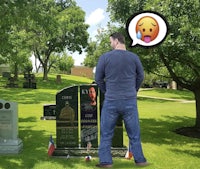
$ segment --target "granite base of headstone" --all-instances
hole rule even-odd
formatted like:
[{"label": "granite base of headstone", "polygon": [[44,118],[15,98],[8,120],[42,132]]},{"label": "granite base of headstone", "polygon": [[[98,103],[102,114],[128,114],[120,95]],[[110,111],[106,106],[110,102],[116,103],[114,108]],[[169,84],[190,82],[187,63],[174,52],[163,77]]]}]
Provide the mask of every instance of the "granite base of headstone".
[{"label": "granite base of headstone", "polygon": [[[88,154],[93,157],[98,157],[98,148],[91,148],[89,152],[88,153],[87,148],[81,147],[80,148],[76,147],[74,148],[56,148],[56,149],[53,154],[53,156],[66,157],[80,157],[87,156]],[[127,147],[112,147],[111,150],[112,157],[125,157],[125,155],[127,151]]]},{"label": "granite base of headstone", "polygon": [[2,139],[1,137],[0,142],[0,154],[17,154],[21,152],[23,148],[23,144],[22,140],[18,138],[19,139]]},{"label": "granite base of headstone", "polygon": [[0,100],[0,154],[17,154],[22,151],[23,147],[23,143],[21,139],[19,138],[18,137],[18,104],[14,102],[4,101],[6,100]]}]

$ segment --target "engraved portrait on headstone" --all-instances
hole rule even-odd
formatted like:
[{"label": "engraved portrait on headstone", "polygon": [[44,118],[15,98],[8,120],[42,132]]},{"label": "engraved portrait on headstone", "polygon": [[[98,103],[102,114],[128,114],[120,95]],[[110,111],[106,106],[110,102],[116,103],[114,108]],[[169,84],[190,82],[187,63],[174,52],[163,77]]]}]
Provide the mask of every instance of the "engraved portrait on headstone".
[{"label": "engraved portrait on headstone", "polygon": [[88,142],[91,142],[93,147],[97,147],[98,145],[98,137],[97,118],[97,92],[98,90],[96,85],[83,85],[81,86],[80,87],[80,92],[81,118],[81,145],[83,146],[87,146]]},{"label": "engraved portrait on headstone", "polygon": [[72,125],[74,124],[75,116],[75,111],[74,110],[70,105],[68,101],[65,102],[65,107],[62,108],[60,112],[59,118],[60,120],[64,120],[70,122],[71,126]]}]

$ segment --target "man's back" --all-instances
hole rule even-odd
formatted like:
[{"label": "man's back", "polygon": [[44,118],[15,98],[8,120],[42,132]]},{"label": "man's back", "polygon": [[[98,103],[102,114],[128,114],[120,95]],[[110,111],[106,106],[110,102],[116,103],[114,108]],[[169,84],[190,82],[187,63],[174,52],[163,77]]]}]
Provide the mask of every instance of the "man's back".
[{"label": "man's back", "polygon": [[[99,81],[105,80],[106,85],[105,90],[106,90],[105,97],[110,100],[112,100],[134,98],[136,97],[136,93],[140,86],[142,82],[144,77],[142,65],[137,55],[136,55],[131,52],[124,50],[113,50],[111,51],[106,53],[100,57],[97,67],[96,82],[99,83]],[[105,73],[105,79],[101,79],[103,78]]]}]

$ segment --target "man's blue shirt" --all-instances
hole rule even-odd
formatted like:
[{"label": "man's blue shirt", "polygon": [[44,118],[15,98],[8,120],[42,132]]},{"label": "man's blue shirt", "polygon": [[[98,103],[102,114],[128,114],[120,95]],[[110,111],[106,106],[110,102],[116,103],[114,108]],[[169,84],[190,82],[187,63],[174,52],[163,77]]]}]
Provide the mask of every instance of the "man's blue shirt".
[{"label": "man's blue shirt", "polygon": [[136,98],[137,94],[137,92],[139,89],[144,78],[144,76],[143,67],[139,58],[137,55],[129,51],[125,50],[113,50],[111,51],[106,53],[101,56],[100,57],[98,63],[96,67],[95,80],[98,86],[103,93],[105,93],[105,98],[109,100],[127,99],[132,98]]}]

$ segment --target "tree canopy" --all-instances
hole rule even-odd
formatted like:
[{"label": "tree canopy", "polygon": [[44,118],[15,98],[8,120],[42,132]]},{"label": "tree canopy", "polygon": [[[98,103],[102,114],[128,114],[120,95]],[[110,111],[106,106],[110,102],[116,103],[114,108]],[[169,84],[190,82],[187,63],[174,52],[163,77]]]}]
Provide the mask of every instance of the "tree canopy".
[{"label": "tree canopy", "polygon": [[200,61],[200,4],[199,0],[184,0],[186,1],[179,0],[175,1],[171,0],[166,1],[152,0],[143,0],[139,1],[133,0],[108,0],[108,10],[111,15],[111,20],[114,22],[118,22],[122,28],[125,28],[126,23],[128,18],[135,13],[145,11],[153,11],[157,12],[161,14],[165,17],[169,24],[169,32],[167,37],[163,43],[155,47],[147,49],[139,47],[136,47],[130,50],[139,52],[141,59],[145,62],[144,66],[147,70],[151,71],[156,69],[163,65],[167,68],[172,78],[182,87],[194,92],[196,103],[197,116],[195,126],[196,127],[200,128]]},{"label": "tree canopy", "polygon": [[[21,50],[26,48],[29,52],[29,57],[32,51],[42,64],[44,70],[44,74],[43,79],[47,80],[48,76],[47,77],[48,72],[51,68],[49,62],[51,55],[54,55],[54,53],[60,53],[66,49],[73,52],[78,51],[80,54],[87,45],[88,35],[87,30],[88,26],[85,22],[85,12],[81,8],[77,6],[75,0],[42,0],[38,1],[32,0],[25,1],[25,0],[8,1],[2,0],[0,8],[0,14],[4,16],[0,25],[2,34],[1,41],[2,45],[0,51],[1,55],[5,57],[11,56],[11,50],[14,45],[17,45],[17,48]],[[20,35],[19,39],[24,39],[21,42],[16,44],[17,39],[9,41],[11,35],[15,35],[13,34]],[[19,32],[23,32],[24,34],[19,34]]]}]

